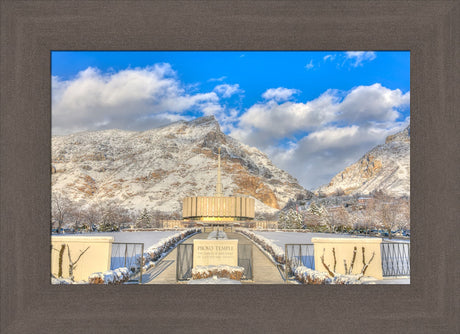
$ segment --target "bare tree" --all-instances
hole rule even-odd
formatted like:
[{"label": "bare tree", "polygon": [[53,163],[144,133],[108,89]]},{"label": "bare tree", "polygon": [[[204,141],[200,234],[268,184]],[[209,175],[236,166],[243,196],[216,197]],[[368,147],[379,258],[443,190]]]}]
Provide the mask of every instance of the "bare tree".
[{"label": "bare tree", "polygon": [[[320,258],[323,266],[331,277],[334,277],[338,275],[336,271],[336,266],[337,262],[335,248],[332,248],[333,259],[334,261],[332,269],[329,265],[325,263],[324,254],[325,256],[325,249],[323,249],[323,253]],[[373,261],[375,254],[373,251],[371,258],[367,262],[365,255],[365,247],[362,247],[362,263],[363,265],[358,275],[358,279],[360,279],[364,276],[367,269],[368,269],[369,264]],[[345,275],[352,275],[356,259],[357,253],[357,247],[355,246],[353,250],[352,257],[348,267],[347,262],[344,258],[344,271]]]},{"label": "bare tree", "polygon": [[378,220],[377,222],[380,227],[387,231],[388,235],[391,240],[392,237],[392,232],[397,226],[397,222],[396,218],[398,213],[398,205],[394,198],[385,195],[381,195],[376,198],[376,215]]},{"label": "bare tree", "polygon": [[68,218],[68,220],[74,230],[80,230],[83,228],[84,224],[84,218],[85,220],[84,212],[82,208],[84,204],[83,202],[79,202],[77,203],[70,203],[69,213]]},{"label": "bare tree", "polygon": [[70,253],[70,248],[67,244],[68,257],[69,261],[69,279],[70,277],[71,281],[74,281],[74,271],[78,262],[84,254],[90,247],[89,245],[84,251],[81,251],[80,249],[80,253],[75,261],[72,260]]},{"label": "bare tree", "polygon": [[94,227],[98,225],[101,220],[101,211],[98,205],[90,205],[83,213],[84,225],[85,225],[87,229],[91,231]]},{"label": "bare tree", "polygon": [[69,262],[69,277],[73,282],[74,280],[74,271],[76,268],[76,266],[79,261],[84,254],[90,247],[89,245],[85,250],[81,251],[80,249],[80,253],[75,261],[72,260],[70,253],[70,248],[68,244],[61,244],[61,246],[59,250],[58,250],[54,248],[52,249],[59,252],[58,263],[58,278],[62,278],[63,276],[63,269],[62,271],[63,263],[63,257],[66,247],[67,249],[68,256]]},{"label": "bare tree", "polygon": [[52,198],[52,219],[51,224],[56,223],[57,227],[57,233],[59,233],[64,224],[65,224],[71,213],[72,207],[72,203],[64,194],[60,193],[53,193]]},{"label": "bare tree", "polygon": [[355,222],[354,227],[354,229],[358,231],[360,233],[369,234],[369,232],[373,225],[373,221],[372,217],[368,214],[368,210],[360,210],[353,213],[353,218]]},{"label": "bare tree", "polygon": [[410,201],[407,199],[401,199],[399,208],[398,212],[397,223],[399,229],[402,230],[410,230]]},{"label": "bare tree", "polygon": [[351,232],[354,228],[356,222],[356,218],[351,214],[342,206],[340,206],[333,209],[330,208],[324,215],[325,220],[328,227],[331,232]]},{"label": "bare tree", "polygon": [[158,210],[151,210],[150,215],[151,219],[150,224],[151,222],[152,227],[157,228],[162,227],[162,216],[160,211]]},{"label": "bare tree", "polygon": [[55,250],[59,252],[58,263],[58,277],[61,278],[62,278],[62,270],[63,256],[65,249],[66,245],[64,244],[62,244],[60,250],[58,251],[59,250],[52,248]]}]

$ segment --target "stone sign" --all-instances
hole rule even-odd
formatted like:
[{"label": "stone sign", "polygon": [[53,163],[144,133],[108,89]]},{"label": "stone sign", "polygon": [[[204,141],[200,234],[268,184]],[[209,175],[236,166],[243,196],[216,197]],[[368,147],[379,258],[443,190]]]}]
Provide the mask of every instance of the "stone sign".
[{"label": "stone sign", "polygon": [[238,265],[238,240],[213,240],[197,239],[193,241],[194,246],[193,251],[193,266],[223,265],[236,266]]}]

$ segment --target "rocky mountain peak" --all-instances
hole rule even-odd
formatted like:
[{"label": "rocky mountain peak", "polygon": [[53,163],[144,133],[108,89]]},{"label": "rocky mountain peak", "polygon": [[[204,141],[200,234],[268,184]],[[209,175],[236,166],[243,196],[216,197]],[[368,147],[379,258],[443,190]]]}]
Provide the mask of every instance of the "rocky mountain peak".
[{"label": "rocky mountain peak", "polygon": [[184,123],[188,125],[189,126],[207,126],[205,127],[213,126],[217,128],[220,132],[220,126],[217,120],[214,115],[209,115],[211,116],[206,116],[198,118],[195,119]]},{"label": "rocky mountain peak", "polygon": [[410,195],[410,125],[403,130],[386,138],[385,144],[379,145],[368,152],[356,162],[334,176],[328,185],[319,187],[315,192],[327,196],[343,194],[367,194],[381,190],[390,195],[397,197]]},{"label": "rocky mountain peak", "polygon": [[400,142],[410,142],[410,125],[403,130],[393,135],[388,136],[386,139],[385,143],[395,142],[399,141]]},{"label": "rocky mountain peak", "polygon": [[166,126],[142,132],[112,131],[85,132],[84,136],[78,135],[52,137],[52,191],[66,193],[71,200],[89,204],[107,201],[114,201],[120,206],[133,210],[153,209],[168,212],[180,212],[182,198],[189,196],[209,196],[214,194],[217,171],[217,150],[221,148],[223,195],[246,195],[256,199],[256,212],[271,212],[284,206],[288,200],[305,191],[291,175],[273,165],[266,155],[255,148],[247,146],[224,134],[214,116],[208,116],[185,122],[176,122]]}]

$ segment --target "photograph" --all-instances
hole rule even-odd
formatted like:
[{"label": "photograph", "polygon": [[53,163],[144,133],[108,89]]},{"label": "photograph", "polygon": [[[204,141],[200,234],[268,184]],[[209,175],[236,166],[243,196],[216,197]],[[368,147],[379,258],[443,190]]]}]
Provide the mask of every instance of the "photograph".
[{"label": "photograph", "polygon": [[131,285],[170,284],[235,284],[239,285],[276,284],[293,285],[410,284],[411,223],[410,218],[410,51],[331,50],[327,51],[51,51],[51,213],[50,226],[51,285],[82,284]]},{"label": "photograph", "polygon": [[89,0],[69,1],[0,1],[0,334],[71,333],[203,333],[213,329],[223,333],[459,333],[458,226],[458,143],[460,2],[451,0],[359,1],[240,0],[236,1],[123,1]]}]

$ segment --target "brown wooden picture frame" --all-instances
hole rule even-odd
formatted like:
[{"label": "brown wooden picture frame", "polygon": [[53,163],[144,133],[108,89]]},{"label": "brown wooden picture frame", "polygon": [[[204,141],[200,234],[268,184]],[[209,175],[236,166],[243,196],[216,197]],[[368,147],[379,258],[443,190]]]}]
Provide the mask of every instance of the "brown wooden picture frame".
[{"label": "brown wooden picture frame", "polygon": [[[459,95],[458,91],[460,3],[455,1],[100,1],[1,1],[0,106],[0,224],[1,333],[178,333],[192,333],[201,331],[275,333],[459,333],[459,316],[458,233],[455,226],[458,219],[458,119]],[[294,285],[193,286],[173,285],[91,286],[87,285],[57,286],[50,285],[50,222],[51,98],[50,54],[51,50],[411,50],[411,237],[411,285],[324,286]]]}]

